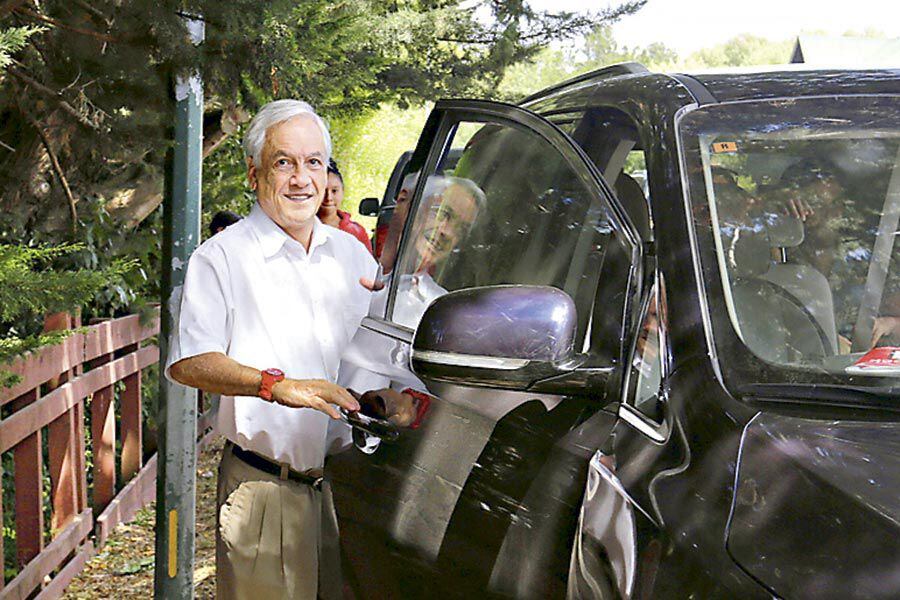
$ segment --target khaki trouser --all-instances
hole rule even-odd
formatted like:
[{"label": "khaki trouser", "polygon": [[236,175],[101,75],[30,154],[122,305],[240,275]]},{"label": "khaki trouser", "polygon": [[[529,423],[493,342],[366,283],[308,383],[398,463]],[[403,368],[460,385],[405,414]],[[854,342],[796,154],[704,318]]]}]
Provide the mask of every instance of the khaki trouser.
[{"label": "khaki trouser", "polygon": [[217,599],[224,600],[312,599],[319,598],[341,598],[340,571],[337,529],[330,489],[326,484],[320,492],[307,485],[277,477],[251,467],[232,454],[230,445],[226,445],[219,468],[218,478],[216,554],[217,582]]}]

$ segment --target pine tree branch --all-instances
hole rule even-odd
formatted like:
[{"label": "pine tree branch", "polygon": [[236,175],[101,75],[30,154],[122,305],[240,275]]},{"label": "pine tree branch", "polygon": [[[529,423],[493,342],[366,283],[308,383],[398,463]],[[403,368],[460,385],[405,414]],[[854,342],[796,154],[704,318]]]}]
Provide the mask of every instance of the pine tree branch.
[{"label": "pine tree branch", "polygon": [[61,94],[35,80],[15,67],[11,66],[6,70],[15,77],[30,87],[53,99],[63,110],[72,116],[80,123],[86,127],[95,131],[99,128],[70,104],[61,98]]},{"label": "pine tree branch", "polygon": [[107,17],[104,13],[84,0],[71,0],[77,5],[104,23],[108,28],[112,22],[111,18]]},{"label": "pine tree branch", "polygon": [[61,184],[68,202],[70,212],[72,219],[72,229],[73,233],[77,233],[78,217],[76,205],[76,201],[56,155],[53,151],[49,139],[40,124],[27,113],[23,111],[23,113],[36,130],[40,137],[43,145],[47,152],[54,172]]},{"label": "pine tree branch", "polygon": [[83,35],[90,36],[105,42],[110,43],[121,42],[125,40],[95,31],[72,26],[64,23],[56,19],[51,18],[25,8],[20,7],[13,10],[17,13],[39,21],[47,23],[59,28]]}]

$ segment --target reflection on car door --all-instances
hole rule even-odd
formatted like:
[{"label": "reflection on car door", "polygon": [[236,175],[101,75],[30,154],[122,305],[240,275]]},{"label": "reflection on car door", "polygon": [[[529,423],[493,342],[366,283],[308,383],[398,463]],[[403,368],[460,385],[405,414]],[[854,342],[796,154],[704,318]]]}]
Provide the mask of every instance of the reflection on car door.
[{"label": "reflection on car door", "polygon": [[[431,116],[410,165],[420,173],[408,218],[403,230],[396,264],[382,265],[389,285],[379,295],[357,336],[350,362],[386,376],[397,389],[414,388],[434,398],[419,428],[404,430],[398,442],[382,444],[372,456],[353,451],[331,457],[328,464],[341,531],[345,576],[357,595],[364,597],[495,594],[529,597],[563,596],[569,556],[588,460],[611,428],[615,418],[602,411],[604,390],[586,385],[581,398],[421,381],[409,369],[410,345],[416,325],[430,302],[447,291],[482,285],[531,284],[556,286],[572,296],[579,314],[578,342],[590,357],[590,323],[605,256],[632,256],[634,237],[610,210],[610,196],[602,179],[572,142],[550,123],[518,107],[482,102],[440,102]],[[459,160],[452,168],[447,165],[450,156]]]}]

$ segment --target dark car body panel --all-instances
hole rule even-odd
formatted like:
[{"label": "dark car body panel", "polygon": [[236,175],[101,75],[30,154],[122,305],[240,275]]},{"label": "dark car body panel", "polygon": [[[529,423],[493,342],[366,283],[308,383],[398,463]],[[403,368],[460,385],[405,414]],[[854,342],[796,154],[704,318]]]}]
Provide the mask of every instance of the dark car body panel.
[{"label": "dark car body panel", "polygon": [[[707,209],[689,202],[679,150],[678,119],[700,104],[831,95],[896,94],[900,91],[900,71],[791,71],[673,76],[612,67],[530,96],[522,106],[551,122],[571,122],[570,137],[590,160],[597,161],[595,141],[610,127],[629,129],[645,155],[653,238],[634,226],[641,218],[599,179],[635,244],[631,276],[638,279],[626,304],[625,332],[598,364],[586,364],[565,380],[568,387],[581,373],[587,392],[577,395],[551,392],[552,387],[523,391],[467,387],[464,381],[423,381],[435,399],[436,418],[362,460],[354,454],[334,456],[329,463],[352,586],[359,597],[618,597],[647,598],[898,597],[899,413],[859,407],[843,412],[833,404],[815,404],[816,389],[802,402],[729,385],[721,365],[734,358],[718,356],[712,337],[707,295],[721,293],[696,247],[711,226]],[[638,319],[654,281],[664,278],[668,305],[667,368],[656,420],[629,407],[624,373],[638,338]],[[368,330],[381,334],[399,369],[408,368],[412,333],[371,321]],[[595,307],[595,327],[602,326],[602,309]],[[601,377],[591,378],[590,368],[604,370]],[[598,458],[614,458],[614,469]],[[432,141],[423,136],[420,152]]]},{"label": "dark car body panel", "polygon": [[891,422],[827,421],[761,414],[749,422],[743,437],[733,512],[729,526],[728,547],[735,560],[779,596],[829,598],[897,598],[900,594],[900,497],[897,493],[900,476],[900,424]]}]

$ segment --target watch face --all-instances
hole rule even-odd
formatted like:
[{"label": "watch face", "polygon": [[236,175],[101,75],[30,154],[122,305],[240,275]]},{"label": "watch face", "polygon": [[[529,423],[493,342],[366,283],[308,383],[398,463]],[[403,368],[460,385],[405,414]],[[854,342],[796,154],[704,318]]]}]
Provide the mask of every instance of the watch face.
[{"label": "watch face", "polygon": [[279,369],[275,368],[269,368],[264,371],[264,372],[269,375],[276,377],[280,377],[284,376],[284,372]]}]

